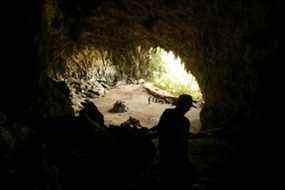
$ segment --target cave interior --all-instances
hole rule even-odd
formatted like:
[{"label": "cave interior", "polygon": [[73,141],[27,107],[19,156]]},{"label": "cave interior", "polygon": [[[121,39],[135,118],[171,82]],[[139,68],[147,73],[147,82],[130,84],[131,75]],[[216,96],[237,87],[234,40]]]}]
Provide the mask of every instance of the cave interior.
[{"label": "cave interior", "polygon": [[[199,86],[201,109],[198,114],[199,118],[200,130],[189,138],[189,159],[197,171],[198,183],[196,188],[205,189],[239,189],[251,181],[250,177],[256,171],[254,154],[257,150],[252,135],[260,121],[262,109],[259,101],[262,78],[260,70],[261,66],[269,63],[278,43],[272,34],[273,15],[276,4],[257,1],[196,0],[181,0],[177,1],[163,0],[104,0],[47,0],[43,1],[31,0],[27,2],[7,2],[3,6],[9,13],[1,12],[4,27],[3,52],[0,77],[1,84],[0,117],[0,165],[4,183],[2,187],[52,190],[65,189],[93,189],[102,186],[106,189],[114,187],[129,189],[157,188],[159,184],[157,169],[159,162],[156,149],[157,138],[153,137],[151,128],[137,128],[127,131],[118,126],[104,124],[104,115],[97,110],[93,98],[98,98],[97,102],[119,83],[125,85],[141,85],[150,75],[152,57],[158,48],[171,52],[183,62],[186,70],[192,73]],[[84,111],[90,113],[87,119],[82,116]]]}]

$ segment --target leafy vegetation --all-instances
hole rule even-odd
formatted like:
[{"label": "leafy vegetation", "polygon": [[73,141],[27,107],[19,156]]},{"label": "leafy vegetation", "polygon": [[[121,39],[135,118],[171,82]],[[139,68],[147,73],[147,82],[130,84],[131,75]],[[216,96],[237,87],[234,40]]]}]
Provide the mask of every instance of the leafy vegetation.
[{"label": "leafy vegetation", "polygon": [[154,83],[154,85],[162,89],[167,91],[176,96],[178,96],[181,94],[190,94],[196,99],[201,99],[202,95],[199,88],[196,80],[194,76],[190,73],[186,71],[184,65],[179,58],[174,57],[173,52],[167,52],[160,48],[150,49],[150,57],[151,57],[148,70],[150,71],[149,80],[150,82]]}]

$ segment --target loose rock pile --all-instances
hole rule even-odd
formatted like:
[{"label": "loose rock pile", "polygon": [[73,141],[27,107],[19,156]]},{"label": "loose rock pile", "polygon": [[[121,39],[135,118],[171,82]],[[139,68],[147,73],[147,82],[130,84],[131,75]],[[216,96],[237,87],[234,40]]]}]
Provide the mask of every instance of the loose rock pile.
[{"label": "loose rock pile", "polygon": [[126,112],[128,111],[128,107],[126,106],[125,102],[121,100],[117,100],[114,104],[113,106],[109,111],[109,112],[114,113],[121,113]]},{"label": "loose rock pile", "polygon": [[67,79],[66,81],[70,90],[70,94],[73,108],[77,114],[81,109],[82,108],[81,103],[85,101],[86,100],[88,100],[102,96],[104,96],[106,92],[110,89],[109,85],[106,84],[101,81],[102,82],[99,82],[95,80],[86,80],[80,79],[82,80],[71,79]]}]

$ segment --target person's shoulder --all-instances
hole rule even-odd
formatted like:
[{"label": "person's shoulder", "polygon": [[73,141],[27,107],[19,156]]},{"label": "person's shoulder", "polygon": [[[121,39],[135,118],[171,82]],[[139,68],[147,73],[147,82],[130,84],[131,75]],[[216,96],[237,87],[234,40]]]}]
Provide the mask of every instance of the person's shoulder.
[{"label": "person's shoulder", "polygon": [[173,113],[173,109],[172,108],[168,108],[162,113],[166,114],[170,114]]},{"label": "person's shoulder", "polygon": [[161,118],[165,120],[166,119],[167,120],[171,118],[173,118],[174,113],[172,109],[170,108],[169,108],[165,110],[161,116]]}]

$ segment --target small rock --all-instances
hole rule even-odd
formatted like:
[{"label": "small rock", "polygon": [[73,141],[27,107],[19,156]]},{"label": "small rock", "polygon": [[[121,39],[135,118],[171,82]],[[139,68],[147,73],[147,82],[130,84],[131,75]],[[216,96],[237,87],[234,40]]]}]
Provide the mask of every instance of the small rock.
[{"label": "small rock", "polygon": [[109,112],[114,113],[120,113],[127,112],[128,108],[125,104],[126,103],[120,100],[117,100],[114,104],[112,109],[110,110],[109,111]]},{"label": "small rock", "polygon": [[135,118],[130,116],[128,120],[124,122],[119,126],[124,127],[138,128],[137,129],[143,128],[143,127],[138,119]]}]

